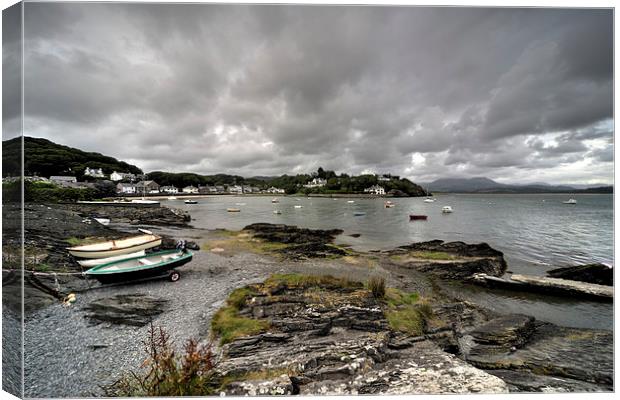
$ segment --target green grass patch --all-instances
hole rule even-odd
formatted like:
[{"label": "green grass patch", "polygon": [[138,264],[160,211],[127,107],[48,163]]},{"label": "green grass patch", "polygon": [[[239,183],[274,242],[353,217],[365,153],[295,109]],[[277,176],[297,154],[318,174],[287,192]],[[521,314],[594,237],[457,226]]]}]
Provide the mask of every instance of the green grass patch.
[{"label": "green grass patch", "polygon": [[409,334],[414,336],[418,336],[424,334],[424,321],[421,315],[413,307],[406,307],[408,308],[390,310],[386,312],[386,317],[391,328],[396,331]]},{"label": "green grass patch", "polygon": [[417,293],[406,293],[397,289],[389,288],[386,291],[385,299],[387,307],[385,314],[389,324],[393,330],[415,336],[423,335],[428,320],[432,317],[432,308],[429,303],[422,301]]},{"label": "green grass patch", "polygon": [[411,256],[418,258],[433,260],[452,260],[458,258],[446,252],[434,251],[417,251],[411,253]]},{"label": "green grass patch", "polygon": [[364,286],[359,282],[352,281],[346,278],[341,278],[328,275],[315,275],[293,274],[274,274],[264,282],[264,287],[275,287],[281,284],[284,284],[291,288],[308,288],[314,286],[332,286],[344,288],[358,288]]},{"label": "green grass patch", "polygon": [[220,337],[220,342],[222,345],[230,342],[237,338],[245,336],[257,334],[266,331],[270,326],[268,321],[255,319],[239,316],[237,307],[229,306],[220,309],[213,318],[211,325],[212,331]]},{"label": "green grass patch", "polygon": [[65,240],[70,246],[77,246],[81,245],[84,241],[84,239],[82,239],[75,237],[71,237]]},{"label": "green grass patch", "polygon": [[386,296],[385,296],[387,304],[391,307],[397,307],[407,305],[412,305],[416,303],[419,299],[419,295],[415,292],[411,293],[406,293],[397,289],[393,288],[387,288],[386,291]]}]

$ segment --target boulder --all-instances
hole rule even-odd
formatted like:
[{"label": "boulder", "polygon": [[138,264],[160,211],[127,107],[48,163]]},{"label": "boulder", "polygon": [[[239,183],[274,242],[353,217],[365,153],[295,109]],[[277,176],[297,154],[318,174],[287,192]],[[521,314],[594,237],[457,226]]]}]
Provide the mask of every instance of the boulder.
[{"label": "boulder", "polygon": [[152,319],[163,312],[168,301],[143,294],[123,294],[110,297],[102,298],[93,301],[82,309],[88,313],[84,316],[93,324],[99,324],[105,322],[112,324],[117,324],[135,326],[143,326],[152,321]]},{"label": "boulder", "polygon": [[558,268],[547,271],[547,275],[553,278],[558,278],[602,285],[613,286],[613,268],[603,264],[597,263],[593,264],[589,264],[576,266]]}]

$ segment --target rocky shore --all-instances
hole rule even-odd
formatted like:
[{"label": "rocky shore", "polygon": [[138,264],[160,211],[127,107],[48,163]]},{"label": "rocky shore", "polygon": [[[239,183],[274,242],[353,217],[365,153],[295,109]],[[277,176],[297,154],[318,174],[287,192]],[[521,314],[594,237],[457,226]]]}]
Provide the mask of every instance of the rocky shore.
[{"label": "rocky shore", "polygon": [[[220,389],[227,394],[364,394],[465,393],[613,391],[613,332],[588,329],[565,328],[518,314],[498,314],[466,301],[458,300],[443,291],[438,281],[460,281],[478,272],[500,277],[507,269],[502,253],[484,244],[430,242],[418,243],[385,252],[361,254],[332,244],[339,230],[319,231],[282,225],[254,224],[237,233],[181,228],[170,239],[193,239],[201,249],[183,270],[180,282],[155,281],[117,286],[89,286],[80,278],[37,276],[44,286],[56,290],[57,296],[45,292],[33,282],[27,284],[30,294],[40,293],[45,302],[29,295],[25,342],[26,393],[28,397],[103,396],[102,386],[111,384],[124,374],[138,369],[143,360],[142,341],[146,338],[149,322],[167,329],[179,349],[187,338],[210,339],[218,314],[230,306],[230,297],[243,287],[247,295],[235,303],[238,317],[257,321],[260,331],[224,340],[217,373],[225,378]],[[68,237],[123,237],[136,225],[128,218],[123,232],[86,221],[85,211],[49,206],[27,205],[27,239],[33,256],[28,266],[35,270],[45,263],[49,271],[77,271],[75,264],[63,251]],[[375,277],[385,278],[386,296],[376,295],[367,283]],[[77,292],[77,303],[66,307],[58,299],[69,291]],[[5,208],[3,218],[11,225],[11,210]]]}]

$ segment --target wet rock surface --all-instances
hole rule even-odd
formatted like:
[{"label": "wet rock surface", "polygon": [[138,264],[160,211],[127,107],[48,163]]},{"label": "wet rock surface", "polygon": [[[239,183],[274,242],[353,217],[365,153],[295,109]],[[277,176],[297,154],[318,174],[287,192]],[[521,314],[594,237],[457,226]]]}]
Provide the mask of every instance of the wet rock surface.
[{"label": "wet rock surface", "polygon": [[325,230],[300,228],[294,226],[279,224],[261,223],[257,223],[246,226],[243,230],[251,232],[254,238],[264,240],[268,242],[286,244],[286,247],[276,251],[288,258],[293,259],[322,258],[333,256],[342,256],[346,254],[345,251],[331,244],[337,235],[343,233],[341,229]]},{"label": "wet rock surface", "polygon": [[271,370],[278,379],[278,384],[270,378],[248,381],[233,381],[224,389],[227,394],[244,395],[282,393],[317,394],[382,394],[506,392],[508,388],[503,381],[469,365],[450,354],[444,352],[435,344],[423,337],[409,340],[391,331],[380,302],[360,284],[345,288],[321,285],[303,289],[280,285],[249,299],[240,311],[241,315],[270,320],[271,331],[237,339],[223,347],[224,357],[218,366],[224,376],[243,376],[250,372],[263,371],[268,375]]},{"label": "wet rock surface", "polygon": [[[411,268],[448,280],[462,280],[468,278],[477,273],[483,273],[493,276],[501,276],[506,271],[507,265],[502,252],[495,250],[485,243],[475,244],[467,244],[463,242],[450,242],[446,243],[440,240],[415,243],[401,247],[389,252],[393,256],[400,257],[401,263]],[[432,254],[440,254],[444,257],[437,259],[432,258]],[[427,259],[424,254],[431,254]]]},{"label": "wet rock surface", "polygon": [[557,278],[584,282],[602,285],[613,286],[613,269],[603,264],[587,264],[583,265],[558,268],[547,271],[547,275],[553,278]]},{"label": "wet rock surface", "polygon": [[521,315],[508,315],[497,318],[462,335],[459,340],[462,356],[468,363],[500,376],[515,389],[538,391],[564,391],[568,390],[587,391],[613,390],[613,333],[608,331],[566,328],[547,323],[535,321],[533,317]]},{"label": "wet rock surface", "polygon": [[121,294],[115,296],[97,299],[90,302],[90,303],[82,309],[87,312],[85,316],[92,324],[108,323],[114,325],[118,324],[136,326],[143,326],[152,321],[155,317],[164,312],[166,306],[167,300],[154,297],[143,294]]},{"label": "wet rock surface", "polygon": [[182,210],[166,207],[104,206],[85,204],[62,204],[58,206],[77,213],[83,217],[102,217],[109,218],[112,223],[119,223],[137,225],[155,225],[178,226],[187,226],[191,220],[190,214]]}]

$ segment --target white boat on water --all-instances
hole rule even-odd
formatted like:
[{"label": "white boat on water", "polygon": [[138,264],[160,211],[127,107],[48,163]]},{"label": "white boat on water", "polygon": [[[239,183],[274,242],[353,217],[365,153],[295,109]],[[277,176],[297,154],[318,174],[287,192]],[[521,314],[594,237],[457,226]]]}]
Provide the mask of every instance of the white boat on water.
[{"label": "white boat on water", "polygon": [[152,248],[161,245],[162,240],[161,236],[145,234],[123,239],[109,241],[86,245],[76,246],[67,248],[70,254],[76,257],[83,258],[104,258],[117,256],[122,254],[126,254]]},{"label": "white boat on water", "polygon": [[143,250],[137,252],[110,257],[104,258],[93,259],[81,260],[77,262],[84,267],[92,267],[115,261],[125,260],[124,259],[136,257],[140,257],[145,255],[145,251]]},{"label": "white boat on water", "polygon": [[453,211],[452,207],[450,206],[445,206],[443,207],[442,208],[442,213],[452,213]]},{"label": "white boat on water", "polygon": [[563,204],[577,204],[577,200],[576,200],[572,198],[568,200],[563,202]]},{"label": "white boat on water", "polygon": [[270,201],[273,203],[279,203],[279,199],[275,198],[274,198]]},{"label": "white boat on water", "polygon": [[426,203],[434,203],[436,200],[437,199],[429,198],[428,197],[423,201]]},{"label": "white boat on water", "polygon": [[303,208],[303,206],[301,205],[295,205],[294,208],[299,209]]},{"label": "white boat on water", "polygon": [[109,225],[110,221],[110,219],[108,218],[99,218],[95,217],[94,220],[101,224],[105,226]]},{"label": "white boat on water", "polygon": [[351,204],[355,202],[356,201],[350,200],[346,202],[349,203]]},{"label": "white boat on water", "polygon": [[391,208],[395,207],[395,204],[389,200],[384,202],[384,207],[387,208]]},{"label": "white boat on water", "polygon": [[278,210],[274,210],[273,213],[274,214],[278,215],[282,214],[282,212]]},{"label": "white boat on water", "polygon": [[199,203],[195,200],[188,199],[183,202],[186,204],[197,204]]}]

